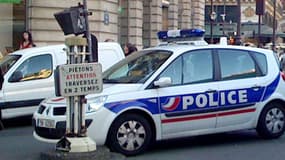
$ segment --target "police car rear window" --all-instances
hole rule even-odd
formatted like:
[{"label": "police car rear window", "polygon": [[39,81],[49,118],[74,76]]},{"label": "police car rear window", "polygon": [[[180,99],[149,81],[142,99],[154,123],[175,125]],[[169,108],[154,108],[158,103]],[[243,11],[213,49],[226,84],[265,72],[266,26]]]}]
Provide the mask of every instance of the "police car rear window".
[{"label": "police car rear window", "polygon": [[263,54],[256,52],[252,52],[252,55],[253,53],[255,59],[256,59],[259,69],[260,67],[261,73],[263,76],[267,74],[268,70],[266,56]]},{"label": "police car rear window", "polygon": [[[222,50],[218,50],[218,54],[221,67],[221,76],[222,80],[228,80],[246,78],[255,77],[259,75],[258,69],[253,58],[248,51],[236,50],[226,50],[220,49]],[[260,57],[261,56],[256,56],[260,58],[260,63],[263,63]]]}]

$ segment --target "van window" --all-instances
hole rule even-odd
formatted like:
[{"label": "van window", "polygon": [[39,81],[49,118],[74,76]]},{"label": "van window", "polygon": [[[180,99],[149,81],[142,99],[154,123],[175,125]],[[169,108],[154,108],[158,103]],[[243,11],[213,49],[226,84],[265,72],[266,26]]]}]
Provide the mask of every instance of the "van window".
[{"label": "van window", "polygon": [[222,80],[226,80],[237,79],[254,77],[258,76],[254,61],[247,51],[233,50],[218,50],[218,54],[220,63]]},{"label": "van window", "polygon": [[52,56],[48,54],[44,55],[41,55],[32,57],[24,61],[15,71],[9,79],[9,82],[16,82],[32,80],[38,79],[42,79],[50,77],[52,73]]}]

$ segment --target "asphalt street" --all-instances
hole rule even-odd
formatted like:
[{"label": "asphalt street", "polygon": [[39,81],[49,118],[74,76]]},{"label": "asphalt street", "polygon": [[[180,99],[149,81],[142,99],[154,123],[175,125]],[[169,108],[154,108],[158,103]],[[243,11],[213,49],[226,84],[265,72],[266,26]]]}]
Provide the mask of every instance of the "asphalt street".
[{"label": "asphalt street", "polygon": [[54,145],[39,142],[32,137],[32,133],[33,131],[31,125],[31,118],[29,117],[21,117],[23,118],[8,120],[10,121],[4,121],[5,129],[1,131],[0,132],[0,160],[38,160],[39,158],[40,152],[44,151],[48,149],[53,149]]},{"label": "asphalt street", "polygon": [[[127,157],[126,160],[283,160],[285,156],[284,147],[285,149],[285,138],[284,134],[281,138],[272,140],[266,140],[259,138],[254,130],[248,130],[250,131],[235,132],[211,135],[180,139],[159,142],[151,147],[152,148],[145,153],[134,157]],[[55,149],[55,145],[40,142],[34,139],[32,135],[33,128],[32,130],[29,117],[24,119],[21,119],[4,122],[5,130],[0,131],[0,160],[39,160],[40,154]]]}]

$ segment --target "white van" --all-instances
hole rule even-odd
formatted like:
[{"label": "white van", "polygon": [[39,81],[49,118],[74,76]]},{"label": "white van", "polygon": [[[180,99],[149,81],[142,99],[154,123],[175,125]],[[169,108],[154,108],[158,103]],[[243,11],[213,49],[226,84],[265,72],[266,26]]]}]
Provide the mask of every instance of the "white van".
[{"label": "white van", "polygon": [[[65,64],[67,59],[65,50],[66,46],[64,45],[52,45],[54,46],[39,47],[20,50],[7,55],[0,63],[0,68],[2,71],[0,87],[0,120],[19,116],[32,115],[36,108],[43,99],[55,96],[54,81],[54,71],[57,65]],[[98,44],[98,53],[99,61],[102,65],[102,69],[103,71],[125,57],[121,47],[119,44],[111,42],[102,42]]]}]

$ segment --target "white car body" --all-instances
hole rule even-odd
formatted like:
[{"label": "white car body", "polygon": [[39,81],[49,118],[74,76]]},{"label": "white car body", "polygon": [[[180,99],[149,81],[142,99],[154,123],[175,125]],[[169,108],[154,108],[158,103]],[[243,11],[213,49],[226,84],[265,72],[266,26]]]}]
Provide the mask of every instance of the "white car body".
[{"label": "white car body", "polygon": [[[65,45],[54,45],[50,46],[30,48],[16,51],[8,55],[6,59],[12,56],[19,57],[8,71],[5,71],[4,79],[2,87],[0,91],[0,115],[0,119],[3,118],[4,119],[11,118],[19,116],[32,115],[41,101],[47,98],[55,97],[54,76],[54,71],[58,65],[65,64],[67,61],[66,52],[64,51]],[[104,71],[125,57],[121,47],[118,43],[110,42],[99,42],[98,45],[98,53],[99,61],[102,65],[102,71]],[[29,77],[24,80],[12,82],[11,78],[15,72],[20,70],[19,68],[30,70],[34,70],[38,67],[42,65],[45,67],[50,64],[48,71],[48,76],[46,77],[37,78],[36,76]],[[42,56],[46,56],[42,58],[38,58]]]},{"label": "white car body", "polygon": [[[280,71],[275,55],[271,50],[256,48],[238,46],[216,45],[169,44],[148,49],[126,58],[124,61],[133,60],[149,55],[154,51],[156,55],[162,52],[167,52],[171,53],[169,58],[160,66],[149,75],[143,82],[131,83],[126,82],[118,83],[109,81],[105,81],[103,92],[99,94],[94,94],[86,96],[87,100],[87,107],[92,105],[92,100],[98,98],[103,98],[101,106],[92,112],[86,113],[86,120],[92,121],[88,124],[88,136],[95,140],[98,145],[103,145],[107,143],[108,137],[115,131],[114,127],[117,121],[125,121],[119,117],[126,115],[137,115],[146,119],[153,135],[154,140],[159,140],[223,132],[246,129],[260,128],[259,121],[269,104],[275,103],[279,105],[285,106],[285,85],[284,76]],[[60,115],[54,115],[54,110],[66,108],[65,99],[57,99],[48,99],[42,103],[38,111],[34,113],[34,121],[35,129],[34,136],[39,140],[47,142],[57,142],[59,137],[56,131],[60,129],[64,135],[64,128],[58,128],[58,123],[65,123],[66,117],[64,112]],[[180,78],[180,74],[175,74],[181,70],[176,67],[174,72],[170,72],[176,61],[178,65],[183,55],[183,64],[188,63],[187,56],[194,54],[199,55],[203,51],[203,57],[195,61],[201,61],[202,67],[195,68],[201,73],[195,74],[203,78],[205,73],[214,75],[211,80],[206,79],[200,82],[199,80],[179,85],[175,85],[176,82],[180,84],[175,78]],[[112,141],[109,145],[112,149],[127,155],[131,155],[139,153],[144,149],[144,145],[136,150],[129,151],[128,147],[124,150],[122,145],[120,149],[111,146],[116,142]],[[248,71],[233,75],[228,76],[226,74],[234,71],[223,67],[223,65],[237,65],[232,68],[241,71]],[[47,126],[38,126],[38,122],[42,119],[51,121],[53,125]],[[194,68],[195,56],[189,59],[189,66],[187,70]],[[240,55],[235,63],[230,63],[232,55]],[[284,107],[281,113],[280,125],[284,125]],[[220,62],[216,61],[208,61],[206,53],[213,58],[219,59]],[[104,78],[114,77],[110,68]],[[209,63],[213,68],[209,71],[202,71]],[[189,74],[183,73],[182,79],[196,71],[193,69]],[[124,74],[113,68],[117,75]],[[246,66],[253,66],[252,70],[247,70]],[[284,126],[281,126],[282,130],[280,134],[284,132]],[[117,139],[119,145],[123,139]],[[163,76],[169,71],[170,76]],[[145,64],[143,68],[147,68],[149,64]],[[144,134],[148,132],[145,126]],[[251,58],[248,62],[245,58]],[[116,135],[119,136],[119,129]],[[113,67],[119,67],[118,64]],[[197,76],[192,77],[194,80]],[[198,67],[199,63],[195,63]]]}]

